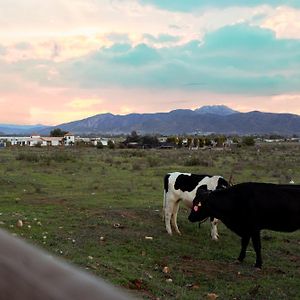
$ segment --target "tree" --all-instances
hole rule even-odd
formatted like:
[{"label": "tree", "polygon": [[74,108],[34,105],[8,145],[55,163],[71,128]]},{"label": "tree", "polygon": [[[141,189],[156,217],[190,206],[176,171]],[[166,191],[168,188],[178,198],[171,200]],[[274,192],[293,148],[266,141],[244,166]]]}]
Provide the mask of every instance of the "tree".
[{"label": "tree", "polygon": [[103,149],[104,147],[102,142],[100,141],[98,141],[97,144],[97,149]]},{"label": "tree", "polygon": [[129,143],[138,143],[140,141],[140,137],[137,133],[136,131],[132,131],[131,134],[132,135],[127,136],[126,140],[124,142],[125,146],[126,145]]},{"label": "tree", "polygon": [[174,145],[178,144],[177,143],[177,137],[175,136],[169,136],[166,141],[168,141],[166,142]]},{"label": "tree", "polygon": [[109,149],[115,149],[115,145],[113,141],[112,140],[108,140],[108,144],[107,144]]},{"label": "tree", "polygon": [[222,147],[225,141],[226,141],[226,137],[222,135],[220,136],[218,136],[214,139],[217,144],[217,147]]},{"label": "tree", "polygon": [[68,132],[64,131],[63,132],[60,128],[56,128],[54,129],[50,132],[50,136],[53,137],[62,137]]},{"label": "tree", "polygon": [[196,148],[198,148],[199,144],[199,139],[198,138],[194,138],[193,141],[193,145],[192,146]]},{"label": "tree", "polygon": [[207,146],[211,146],[212,144],[210,138],[206,137],[204,139],[204,145]]},{"label": "tree", "polygon": [[253,137],[249,136],[245,136],[244,138],[243,136],[242,143],[243,145],[248,146],[253,146],[255,145],[255,141]]},{"label": "tree", "polygon": [[178,138],[178,143],[177,144],[178,148],[182,148],[183,144],[183,138],[181,137]]},{"label": "tree", "polygon": [[198,141],[198,145],[201,149],[204,145],[204,139],[203,138],[199,138]]},{"label": "tree", "polygon": [[156,136],[147,135],[140,137],[140,141],[142,145],[146,145],[152,147],[158,146],[159,142]]},{"label": "tree", "polygon": [[187,143],[187,147],[189,147],[190,148],[193,141],[193,138],[189,137],[188,136]]}]

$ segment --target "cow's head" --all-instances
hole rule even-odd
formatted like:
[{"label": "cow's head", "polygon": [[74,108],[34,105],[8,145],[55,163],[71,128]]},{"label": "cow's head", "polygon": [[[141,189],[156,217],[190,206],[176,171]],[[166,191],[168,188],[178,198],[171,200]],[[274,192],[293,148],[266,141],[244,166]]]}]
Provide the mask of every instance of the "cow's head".
[{"label": "cow's head", "polygon": [[218,183],[216,187],[216,190],[223,189],[230,187],[232,185],[230,181],[229,182],[227,181],[222,177],[220,177],[218,181]]},{"label": "cow's head", "polygon": [[193,201],[193,206],[191,210],[190,214],[188,218],[190,222],[200,222],[204,221],[210,216],[209,214],[209,210],[207,206],[207,199],[210,193],[210,191],[206,191],[200,194],[198,193]]}]

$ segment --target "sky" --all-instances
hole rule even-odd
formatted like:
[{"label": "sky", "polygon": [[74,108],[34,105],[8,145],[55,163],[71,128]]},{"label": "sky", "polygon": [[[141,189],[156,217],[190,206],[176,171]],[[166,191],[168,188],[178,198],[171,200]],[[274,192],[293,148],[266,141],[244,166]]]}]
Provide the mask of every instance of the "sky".
[{"label": "sky", "polygon": [[205,105],[225,105],[242,112],[256,110],[274,112],[300,114],[300,0],[258,0],[83,0],[0,0],[0,123],[13,124],[35,124],[56,125],[107,112],[115,114],[166,112],[176,109],[195,109]]}]

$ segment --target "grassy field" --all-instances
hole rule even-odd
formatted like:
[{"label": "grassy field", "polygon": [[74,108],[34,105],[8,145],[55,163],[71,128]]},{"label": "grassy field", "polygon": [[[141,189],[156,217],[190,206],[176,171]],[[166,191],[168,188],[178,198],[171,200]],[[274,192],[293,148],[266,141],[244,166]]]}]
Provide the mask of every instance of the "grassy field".
[{"label": "grassy field", "polygon": [[[250,181],[288,183],[291,179],[296,183],[300,184],[300,144],[285,144],[281,145],[262,145],[258,147],[244,147],[231,151],[209,150],[189,151],[184,149],[176,150],[115,150],[87,148],[58,149],[24,148],[0,149],[0,226],[53,253],[117,285],[125,288],[138,297],[148,299],[207,299],[207,293],[215,293],[222,299],[300,299],[300,231],[289,234],[262,231],[262,240],[264,267],[260,273],[253,268],[255,257],[253,249],[249,246],[245,262],[241,266],[234,263],[240,249],[240,239],[223,225],[219,225],[220,240],[216,242],[210,241],[210,224],[198,226],[187,221],[188,211],[181,205],[178,222],[183,236],[167,236],[161,216],[163,189],[163,176],[168,172],[179,171],[222,175],[228,179],[232,171],[235,183]],[[20,219],[24,222],[23,228],[16,228],[16,222]],[[169,269],[168,274],[162,271],[166,265]],[[144,239],[147,235],[154,239]]]}]

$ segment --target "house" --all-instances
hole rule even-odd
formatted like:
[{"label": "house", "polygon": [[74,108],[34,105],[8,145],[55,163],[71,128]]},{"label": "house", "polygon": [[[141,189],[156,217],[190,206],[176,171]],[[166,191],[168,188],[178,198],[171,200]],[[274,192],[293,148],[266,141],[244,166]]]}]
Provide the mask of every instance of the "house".
[{"label": "house", "polygon": [[90,142],[93,146],[97,146],[100,142],[103,146],[108,146],[108,140],[110,139],[106,138],[96,137],[94,138],[92,138],[91,137]]},{"label": "house", "polygon": [[62,145],[63,139],[62,137],[42,137],[43,141],[46,142],[46,146],[57,146]]},{"label": "house", "polygon": [[69,132],[65,134],[63,138],[64,144],[66,146],[71,146],[75,144],[75,135]]}]

